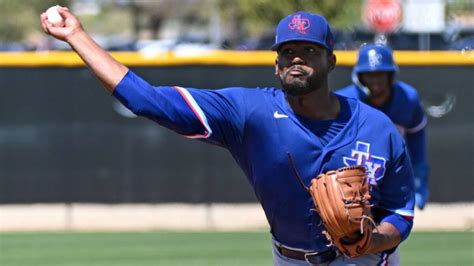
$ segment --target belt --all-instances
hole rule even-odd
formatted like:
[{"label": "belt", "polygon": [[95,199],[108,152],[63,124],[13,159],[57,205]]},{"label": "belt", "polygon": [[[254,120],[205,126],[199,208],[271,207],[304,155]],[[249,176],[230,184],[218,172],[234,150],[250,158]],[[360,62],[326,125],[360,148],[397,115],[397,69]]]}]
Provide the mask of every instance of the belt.
[{"label": "belt", "polygon": [[300,251],[293,250],[286,248],[282,246],[275,245],[279,253],[284,256],[293,259],[306,261],[311,264],[320,264],[327,263],[332,261],[336,258],[338,254],[337,251],[333,250],[329,250],[324,252],[318,253],[317,252],[313,253],[307,253]]}]

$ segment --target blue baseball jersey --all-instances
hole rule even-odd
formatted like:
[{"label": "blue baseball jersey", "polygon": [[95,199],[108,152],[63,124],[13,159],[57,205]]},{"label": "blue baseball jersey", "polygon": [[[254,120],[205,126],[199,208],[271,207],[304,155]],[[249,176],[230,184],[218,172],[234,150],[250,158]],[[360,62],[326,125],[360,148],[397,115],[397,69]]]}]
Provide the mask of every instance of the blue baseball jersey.
[{"label": "blue baseball jersey", "polygon": [[367,169],[371,185],[371,193],[377,220],[391,223],[399,230],[403,239],[407,237],[412,227],[414,200],[413,176],[409,158],[405,149],[403,140],[390,120],[380,112],[354,99],[338,96],[343,110],[341,120],[334,123],[338,125],[343,125],[333,137],[321,139],[311,127],[317,125],[293,112],[287,102],[283,90],[275,88],[230,88],[211,90],[175,87],[156,87],[152,86],[130,71],[115,89],[114,96],[136,114],[144,116],[189,138],[196,138],[228,149],[245,174],[263,208],[275,240],[288,247],[301,250],[322,252],[329,249],[320,218],[314,209],[311,196],[300,184],[287,157],[289,153],[304,183],[309,186],[311,179],[324,172],[351,165],[364,165]]},{"label": "blue baseball jersey", "polygon": [[[414,167],[416,177],[422,179],[421,182],[427,185],[427,178],[429,170],[426,154],[426,135],[425,130],[427,123],[427,118],[422,106],[416,89],[406,83],[399,81],[395,81],[392,87],[392,94],[390,99],[387,103],[380,107],[375,107],[387,115],[396,126],[401,134],[405,137],[409,153],[411,157],[411,161]],[[367,102],[367,95],[355,83],[346,87],[336,91],[337,94]]]}]

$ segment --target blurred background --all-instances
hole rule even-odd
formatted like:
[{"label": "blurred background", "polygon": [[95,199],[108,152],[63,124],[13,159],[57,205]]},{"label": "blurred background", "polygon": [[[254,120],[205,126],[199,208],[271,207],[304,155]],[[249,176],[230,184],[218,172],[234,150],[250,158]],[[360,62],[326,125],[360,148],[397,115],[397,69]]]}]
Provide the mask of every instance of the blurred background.
[{"label": "blurred background", "polygon": [[[0,0],[0,161],[0,230],[60,228],[111,228],[122,221],[125,228],[132,228],[138,219],[125,225],[126,220],[109,215],[112,207],[127,204],[147,204],[148,212],[136,207],[118,210],[118,215],[134,212],[144,216],[138,228],[187,227],[176,208],[155,214],[153,204],[190,204],[184,212],[201,211],[202,227],[213,228],[217,226],[267,226],[249,183],[228,152],[219,148],[183,138],[143,118],[137,118],[118,102],[104,92],[94,76],[66,45],[47,36],[40,28],[39,15],[52,5],[68,6],[96,41],[151,84],[213,89],[234,86],[253,87],[280,86],[273,75],[275,52],[268,51],[273,42],[275,25],[283,17],[297,10],[305,10],[322,14],[330,21],[334,32],[338,67],[330,76],[331,88],[335,90],[348,85],[357,50],[363,44],[375,41],[387,43],[394,48],[396,61],[400,64],[399,78],[417,88],[428,117],[428,155],[431,166],[430,186],[431,194],[427,210],[420,213],[417,225],[437,228],[448,225],[460,228],[473,228],[474,177],[472,173],[474,142],[474,126],[472,105],[474,84],[474,0],[334,0],[330,1],[290,0]],[[252,210],[242,209],[242,215],[212,211],[218,205],[250,206]],[[37,204],[45,204],[54,209],[39,216],[30,210]],[[454,221],[446,211],[455,211],[466,215]],[[104,211],[80,211],[100,203]],[[464,204],[461,210],[448,204]],[[95,218],[88,219],[87,213],[93,213]]]},{"label": "blurred background", "polygon": [[[330,22],[334,31],[337,50],[356,50],[362,43],[371,42],[379,35],[375,31],[388,33],[383,37],[395,50],[471,50],[474,45],[474,0],[410,0],[398,1],[399,7],[382,3],[385,1],[342,0],[322,1],[300,0],[289,1],[277,0],[152,0],[0,0],[0,51],[68,50],[68,46],[47,37],[43,34],[38,22],[38,14],[45,11],[48,7],[57,4],[69,7],[81,20],[84,26],[102,46],[111,51],[121,50],[157,53],[164,50],[196,49],[268,50],[273,41],[274,27],[279,19],[294,11],[305,10],[323,14]],[[374,14],[369,10],[378,4],[387,11],[378,18],[380,24],[374,27]],[[368,9],[367,2],[374,2]]]},{"label": "blurred background", "polygon": [[[16,266],[121,265],[271,265],[270,239],[266,219],[245,176],[226,150],[182,137],[143,118],[138,118],[103,90],[100,83],[68,46],[47,36],[40,27],[39,15],[49,7],[57,4],[69,7],[96,41],[115,57],[151,84],[213,89],[227,87],[280,87],[274,75],[275,52],[268,51],[274,40],[274,26],[283,17],[295,11],[304,10],[322,14],[329,20],[334,32],[338,65],[330,76],[330,87],[335,90],[349,85],[358,47],[373,41],[390,44],[400,68],[397,78],[412,85],[417,89],[428,117],[427,134],[429,162],[431,166],[429,203],[423,211],[416,209],[414,232],[401,246],[402,265],[473,265],[474,221],[474,135],[473,104],[474,96],[474,0],[102,0],[0,0],[0,265]],[[119,231],[114,234],[84,231]]]},{"label": "blurred background", "polygon": [[274,40],[274,26],[283,17],[295,11],[304,10],[322,14],[328,19],[334,32],[338,65],[330,76],[330,87],[335,90],[349,85],[358,49],[363,44],[376,41],[391,45],[400,70],[396,77],[416,87],[427,115],[428,160],[431,166],[429,203],[423,211],[416,209],[413,234],[401,245],[402,265],[474,265],[474,175],[474,108],[474,0],[48,0],[0,0],[0,266],[147,265],[271,265],[271,255],[267,221],[244,174],[226,150],[182,137],[143,118],[138,118],[102,89],[100,83],[68,46],[45,35],[40,27],[39,15],[52,5],[67,6],[79,17],[85,28],[101,46],[151,84],[213,89],[227,87],[280,87],[274,75],[275,53],[269,50]]}]

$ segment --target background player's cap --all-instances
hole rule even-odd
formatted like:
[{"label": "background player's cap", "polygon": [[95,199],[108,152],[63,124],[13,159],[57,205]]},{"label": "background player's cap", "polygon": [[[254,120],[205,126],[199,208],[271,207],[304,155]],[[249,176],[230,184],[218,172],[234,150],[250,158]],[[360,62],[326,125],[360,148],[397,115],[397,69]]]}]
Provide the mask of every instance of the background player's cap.
[{"label": "background player's cap", "polygon": [[357,62],[354,68],[353,72],[357,73],[368,72],[398,72],[398,67],[395,63],[393,57],[392,50],[388,47],[382,44],[369,44],[362,46],[359,50]]},{"label": "background player's cap", "polygon": [[307,12],[299,11],[284,18],[280,21],[276,29],[275,43],[272,47],[272,50],[277,50],[282,44],[293,41],[303,41],[315,43],[320,45],[332,52],[333,50],[334,41],[332,32],[326,19],[320,15],[312,14]]}]

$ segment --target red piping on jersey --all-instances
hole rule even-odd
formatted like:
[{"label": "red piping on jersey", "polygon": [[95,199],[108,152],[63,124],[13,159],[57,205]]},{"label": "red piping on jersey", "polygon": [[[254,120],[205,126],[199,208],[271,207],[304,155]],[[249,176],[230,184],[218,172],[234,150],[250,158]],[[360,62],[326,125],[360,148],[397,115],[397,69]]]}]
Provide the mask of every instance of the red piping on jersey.
[{"label": "red piping on jersey", "polygon": [[[186,96],[181,90],[181,89],[185,89],[177,86],[172,87],[178,91],[178,92],[182,97],[193,112],[197,118],[204,127],[205,128],[207,128],[206,125],[203,120],[198,111],[194,108],[192,104]],[[192,135],[180,134],[188,138],[208,138],[209,136],[210,135],[208,130],[206,130],[205,129],[204,134],[190,134]]]}]

